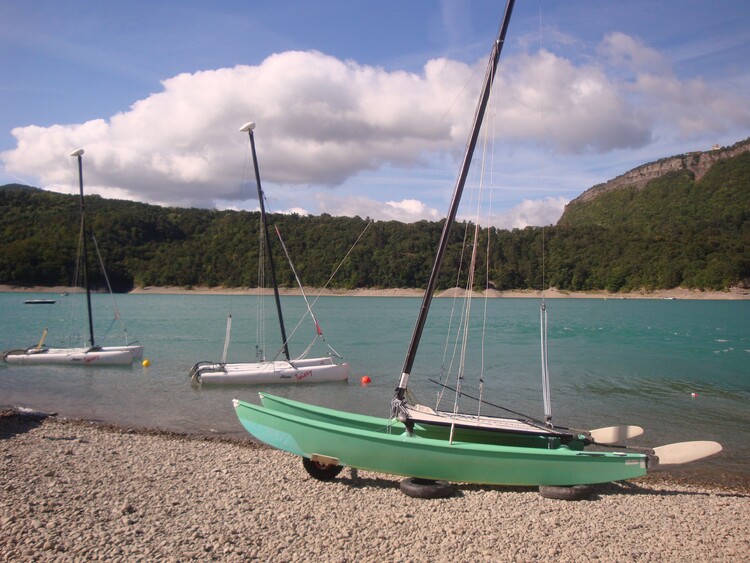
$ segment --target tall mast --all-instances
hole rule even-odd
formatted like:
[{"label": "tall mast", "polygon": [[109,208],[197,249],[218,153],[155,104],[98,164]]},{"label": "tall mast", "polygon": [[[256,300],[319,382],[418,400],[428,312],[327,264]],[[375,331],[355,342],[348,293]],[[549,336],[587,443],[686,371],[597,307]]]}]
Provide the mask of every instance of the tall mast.
[{"label": "tall mast", "polygon": [[260,208],[262,225],[264,234],[266,250],[270,268],[275,300],[280,327],[283,346],[283,351],[287,361],[290,361],[290,356],[280,300],[270,242],[270,237],[266,218],[266,214],[264,204],[264,196],[262,190],[253,132],[256,123],[248,122],[239,130],[242,132],[248,132],[249,136],[253,161]]},{"label": "tall mast", "polygon": [[395,393],[396,403],[403,402],[408,382],[431,303],[435,288],[449,240],[450,234],[457,212],[489,98],[492,84],[500,57],[514,4],[514,0],[507,0],[505,11],[497,38],[491,51],[482,90],[476,111],[472,128],[446,220],[442,231],[438,249],[417,320],[407,354],[399,383]]},{"label": "tall mast", "polygon": [[83,186],[82,173],[82,156],[84,153],[84,149],[78,149],[69,155],[77,157],[79,174],[80,214],[81,219],[82,255],[83,275],[86,298],[90,339],[90,346],[94,349],[95,343],[92,314],[90,288],[88,274],[87,243],[87,233],[85,217],[85,210]]}]

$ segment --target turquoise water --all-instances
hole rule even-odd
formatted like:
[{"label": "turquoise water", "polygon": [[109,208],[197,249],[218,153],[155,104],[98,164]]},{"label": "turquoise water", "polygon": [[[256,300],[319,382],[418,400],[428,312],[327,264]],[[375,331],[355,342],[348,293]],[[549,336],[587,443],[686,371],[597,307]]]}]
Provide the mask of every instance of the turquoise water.
[{"label": "turquoise water", "polygon": [[[724,301],[549,299],[549,358],[554,422],[586,429],[625,423],[642,425],[647,432],[634,443],[652,446],[688,440],[718,440],[726,449],[716,457],[686,467],[721,480],[750,479],[750,447],[747,442],[750,419],[750,301]],[[0,405],[15,405],[116,424],[193,433],[246,436],[233,414],[232,397],[255,401],[259,387],[192,388],[187,373],[196,361],[221,359],[227,314],[231,311],[234,323],[228,360],[245,361],[254,359],[257,296],[155,295],[117,295],[117,304],[131,337],[143,343],[150,367],[106,368],[51,366],[3,366],[0,370]],[[349,383],[264,387],[272,393],[341,409],[387,416],[421,300],[416,298],[320,297],[315,310],[328,342],[351,364],[354,375]],[[485,400],[537,417],[543,416],[539,331],[539,301],[535,299],[489,299],[484,361]],[[38,342],[44,326],[50,327],[47,343],[53,346],[64,331],[69,307],[79,297],[46,294],[0,293],[0,349],[21,348]],[[442,362],[453,299],[435,299],[409,385],[422,403],[433,404],[438,388],[427,379],[436,378]],[[105,334],[113,314],[109,295],[94,295],[97,334]],[[467,357],[464,390],[473,396],[479,392],[476,374],[482,356],[474,350]],[[289,332],[305,311],[302,297],[283,297]],[[290,345],[299,354],[314,336],[310,321],[301,324]],[[473,333],[480,334],[484,301],[474,300]],[[25,299],[58,298],[56,305],[24,305]],[[277,343],[278,326],[268,324],[267,341]],[[266,316],[274,314],[270,298],[266,298]],[[360,376],[369,375],[373,383],[362,387]],[[467,399],[466,409],[476,407]]]}]

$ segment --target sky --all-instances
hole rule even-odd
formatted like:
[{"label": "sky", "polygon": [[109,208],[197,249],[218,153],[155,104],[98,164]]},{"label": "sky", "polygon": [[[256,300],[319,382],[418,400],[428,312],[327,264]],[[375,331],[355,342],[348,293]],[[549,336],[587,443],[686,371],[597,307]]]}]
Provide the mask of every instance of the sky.
[{"label": "sky", "polygon": [[[254,134],[263,189],[271,212],[338,215],[409,222],[446,216],[491,47],[498,31],[505,0],[315,0],[234,1],[98,0],[2,0],[0,16],[0,184],[19,183],[65,193],[78,193],[77,164],[69,153],[82,147],[85,193],[168,206],[258,210],[247,134],[238,131],[245,122],[256,122]],[[495,89],[463,199],[481,202],[481,211],[461,211],[460,216],[506,229],[555,224],[567,203],[591,187],[658,158],[733,144],[750,136],[750,3],[743,0],[610,0],[517,0],[495,82]]]}]

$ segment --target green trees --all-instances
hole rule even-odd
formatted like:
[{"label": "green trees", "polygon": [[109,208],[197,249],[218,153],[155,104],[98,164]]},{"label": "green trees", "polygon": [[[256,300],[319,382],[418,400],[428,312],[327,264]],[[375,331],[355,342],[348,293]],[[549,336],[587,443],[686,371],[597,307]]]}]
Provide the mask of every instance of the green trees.
[{"label": "green trees", "polygon": [[[557,227],[505,230],[481,229],[479,269],[483,273],[489,236],[490,283],[498,290],[556,288],[573,291],[605,289],[612,291],[682,287],[717,290],[750,280],[750,152],[719,162],[697,183],[689,172],[669,173],[640,190],[629,188],[606,192],[589,201],[569,206]],[[88,220],[104,259],[113,288],[124,292],[136,285],[255,287],[259,255],[259,213],[172,208],[86,196]],[[330,287],[351,289],[366,287],[425,287],[443,223],[423,221],[411,224],[344,217],[271,214],[270,224],[279,228],[302,281],[309,286],[323,287],[339,265]],[[14,184],[0,187],[0,285],[71,285],[76,255],[78,231],[78,196],[57,194]],[[452,231],[438,289],[465,284],[465,277],[459,278],[460,264],[469,261],[463,235],[472,225],[457,224]],[[296,283],[279,244],[272,243],[280,285],[291,287]],[[103,287],[106,281],[92,259],[92,284]],[[363,231],[364,235],[343,264],[342,260]],[[477,275],[476,289],[484,288],[485,275]]]}]

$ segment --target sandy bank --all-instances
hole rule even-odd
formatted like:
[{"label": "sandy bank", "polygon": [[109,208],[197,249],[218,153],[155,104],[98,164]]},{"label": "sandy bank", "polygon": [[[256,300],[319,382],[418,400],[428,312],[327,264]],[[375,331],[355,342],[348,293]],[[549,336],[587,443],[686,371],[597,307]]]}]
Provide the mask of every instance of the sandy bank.
[{"label": "sandy bank", "polygon": [[396,477],[361,471],[355,478],[348,469],[329,484],[308,478],[297,457],[260,446],[248,440],[231,442],[157,433],[136,432],[77,421],[39,420],[7,415],[0,417],[0,454],[2,458],[0,509],[0,558],[9,561],[33,560],[368,561],[744,561],[750,549],[750,497],[748,493],[650,478],[599,486],[590,501],[568,502],[541,498],[534,489],[499,487],[460,486],[457,497],[426,501],[403,496]]},{"label": "sandy bank", "polygon": [[[750,289],[733,288],[728,291],[702,291],[679,288],[675,289],[650,291],[643,290],[621,293],[614,293],[603,291],[581,292],[563,291],[553,288],[542,293],[547,298],[641,299],[736,300],[750,299]],[[272,289],[208,287],[186,287],[168,286],[164,287],[149,286],[134,288],[130,293],[137,294],[180,295],[272,295]],[[338,289],[321,289],[309,287],[304,289],[308,297],[319,296],[408,297],[423,297],[424,291],[419,289],[397,288],[380,289],[370,288],[350,290]],[[488,290],[484,292],[473,292],[474,297],[509,298],[541,298],[542,292],[533,290],[520,290],[506,291]],[[24,287],[5,285],[0,285],[0,292],[69,293],[81,292],[80,288],[58,287]],[[456,288],[439,292],[435,297],[451,297],[465,293],[462,289]],[[283,295],[301,295],[298,288],[281,288],[279,292]]]},{"label": "sandy bank", "polygon": [[[544,292],[531,290],[498,291],[474,292],[475,297],[508,298],[539,298],[543,295],[547,298],[583,298],[606,299],[694,299],[717,300],[735,300],[750,299],[750,291],[733,288],[729,291],[702,291],[683,289],[660,290],[649,292],[644,290],[624,293],[612,293],[604,291],[592,292],[577,292],[561,291],[553,288]],[[417,289],[364,289],[348,290],[305,288],[307,296],[325,295],[330,296],[398,297],[422,297],[425,291]],[[173,287],[140,287],[133,290],[132,293],[173,294],[244,294],[249,295],[272,294],[272,289],[232,288],[194,288],[188,289]],[[436,297],[451,297],[464,294],[464,290],[456,288],[437,293]],[[300,295],[299,289],[280,289],[282,295]]]}]

